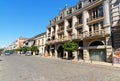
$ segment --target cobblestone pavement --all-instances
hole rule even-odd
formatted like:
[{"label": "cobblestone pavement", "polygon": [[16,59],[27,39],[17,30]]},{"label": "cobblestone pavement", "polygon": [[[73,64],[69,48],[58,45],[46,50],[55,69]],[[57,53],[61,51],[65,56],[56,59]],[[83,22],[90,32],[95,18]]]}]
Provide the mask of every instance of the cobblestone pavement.
[{"label": "cobblestone pavement", "polygon": [[120,81],[120,68],[116,68],[108,66],[95,65],[83,63],[76,62],[65,60],[56,59],[50,58],[37,57],[33,56],[15,55],[7,56],[2,55],[1,57],[0,55],[0,81]]}]

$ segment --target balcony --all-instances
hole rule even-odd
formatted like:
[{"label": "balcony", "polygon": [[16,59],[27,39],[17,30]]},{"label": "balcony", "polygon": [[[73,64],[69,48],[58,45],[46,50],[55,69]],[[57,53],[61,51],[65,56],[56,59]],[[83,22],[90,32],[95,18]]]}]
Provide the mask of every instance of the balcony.
[{"label": "balcony", "polygon": [[83,40],[83,34],[81,33],[82,34],[75,35],[71,38],[74,40]]},{"label": "balcony", "polygon": [[72,31],[72,28],[69,24],[67,27],[67,31]]},{"label": "balcony", "polygon": [[104,17],[102,16],[97,17],[93,18],[91,17],[87,19],[88,24],[94,23],[97,22],[104,20]]},{"label": "balcony", "polygon": [[50,37],[50,33],[48,33],[48,37]]},{"label": "balcony", "polygon": [[83,37],[86,38],[91,38],[89,39],[94,38],[105,37],[106,34],[105,30],[97,30],[93,32],[86,32],[88,31],[84,32]]},{"label": "balcony", "polygon": [[60,30],[60,29],[56,32],[59,34],[65,33],[64,32],[64,30]]},{"label": "balcony", "polygon": [[55,34],[55,31],[52,31],[52,36],[56,35]]},{"label": "balcony", "polygon": [[69,36],[64,38],[64,42],[72,40],[72,36]]},{"label": "balcony", "polygon": [[45,43],[49,45],[49,44],[53,44],[57,41],[55,40],[50,40]]},{"label": "balcony", "polygon": [[77,29],[82,27],[84,25],[82,23],[78,22],[75,23],[75,28]]}]

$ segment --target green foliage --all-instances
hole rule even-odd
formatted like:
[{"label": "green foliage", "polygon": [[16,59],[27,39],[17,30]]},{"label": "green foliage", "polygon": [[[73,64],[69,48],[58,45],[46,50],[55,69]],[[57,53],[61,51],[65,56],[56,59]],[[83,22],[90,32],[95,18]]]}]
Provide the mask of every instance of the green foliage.
[{"label": "green foliage", "polygon": [[18,48],[18,49],[15,50],[17,51],[22,51],[22,48]]},{"label": "green foliage", "polygon": [[32,52],[36,52],[40,50],[36,47],[38,46],[32,46],[31,49]]},{"label": "green foliage", "polygon": [[14,52],[14,50],[7,50],[4,52]]},{"label": "green foliage", "polygon": [[31,47],[22,47],[17,49],[11,50],[7,50],[4,52],[19,52],[17,51],[21,52],[24,52],[29,51],[36,52],[40,50],[36,47],[38,46],[33,46]]},{"label": "green foliage", "polygon": [[0,49],[0,53],[1,52],[5,49]]},{"label": "green foliage", "polygon": [[23,47],[21,48],[23,52],[26,52],[27,51],[27,47]]},{"label": "green foliage", "polygon": [[63,47],[65,51],[69,51],[72,52],[78,49],[78,45],[76,43],[72,42],[69,41],[69,42],[64,43]]}]

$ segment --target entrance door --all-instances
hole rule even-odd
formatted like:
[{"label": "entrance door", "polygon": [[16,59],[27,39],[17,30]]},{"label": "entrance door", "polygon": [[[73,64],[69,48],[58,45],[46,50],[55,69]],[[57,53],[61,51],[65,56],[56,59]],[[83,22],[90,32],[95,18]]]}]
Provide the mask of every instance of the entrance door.
[{"label": "entrance door", "polygon": [[59,58],[63,58],[64,54],[63,56],[64,53],[63,48],[64,47],[60,46],[57,51],[58,52],[58,56]]},{"label": "entrance door", "polygon": [[106,61],[106,54],[105,50],[95,49],[91,49],[90,52],[90,59],[94,60],[95,61]]},{"label": "entrance door", "polygon": [[78,59],[83,59],[83,50],[81,48],[78,52]]}]

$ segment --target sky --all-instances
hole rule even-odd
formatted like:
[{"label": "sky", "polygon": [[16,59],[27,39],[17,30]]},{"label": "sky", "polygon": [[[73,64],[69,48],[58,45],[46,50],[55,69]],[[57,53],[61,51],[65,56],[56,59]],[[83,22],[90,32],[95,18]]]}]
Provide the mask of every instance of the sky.
[{"label": "sky", "polygon": [[64,8],[66,4],[70,7],[76,5],[79,0],[0,0],[0,32],[0,47],[5,47],[9,45],[13,42],[18,38],[21,37],[30,38],[41,33],[46,32],[46,29],[49,24],[49,21],[59,14],[59,10]]}]

